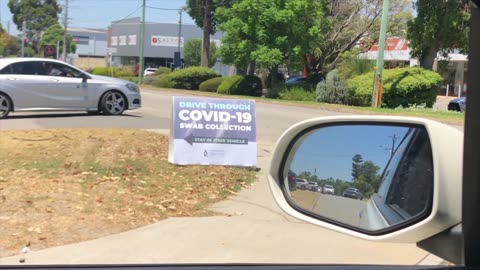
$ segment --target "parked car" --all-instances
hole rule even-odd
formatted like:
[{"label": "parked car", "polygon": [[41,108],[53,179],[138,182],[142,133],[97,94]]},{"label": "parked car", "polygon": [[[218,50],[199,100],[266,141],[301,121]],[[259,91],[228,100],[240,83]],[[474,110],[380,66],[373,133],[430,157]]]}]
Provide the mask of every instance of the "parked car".
[{"label": "parked car", "polygon": [[326,194],[333,194],[331,195],[335,194],[335,190],[333,186],[329,185],[324,185],[323,189],[323,193]]},{"label": "parked car", "polygon": [[296,178],[296,187],[301,189],[304,190],[309,189],[310,187],[310,185],[308,181],[304,179],[300,178]]},{"label": "parked car", "polygon": [[24,111],[67,110],[86,111],[90,113],[103,113],[107,115],[120,115],[126,110],[141,108],[141,96],[137,85],[129,81],[103,76],[93,75],[61,61],[41,58],[2,58],[0,62],[0,118],[6,118],[10,112]]},{"label": "parked car", "polygon": [[461,97],[454,99],[449,102],[448,106],[448,110],[455,111],[459,111],[464,112],[466,107],[466,97]]},{"label": "parked car", "polygon": [[343,193],[342,196],[345,197],[349,198],[362,200],[363,198],[363,194],[358,189],[350,187],[351,188],[347,188]]},{"label": "parked car", "polygon": [[159,69],[155,68],[146,68],[144,72],[144,77],[151,75],[152,75]]},{"label": "parked car", "polygon": [[296,180],[297,175],[291,170],[289,170],[288,175],[288,180],[289,190],[292,191],[296,190]]},{"label": "parked car", "polygon": [[307,80],[307,78],[305,77],[293,77],[289,78],[286,82],[286,86],[293,86],[301,83],[305,83]]},{"label": "parked car", "polygon": [[312,181],[308,181],[308,182],[310,186],[309,190],[310,189],[312,191],[316,192],[321,190],[321,188],[317,183]]}]

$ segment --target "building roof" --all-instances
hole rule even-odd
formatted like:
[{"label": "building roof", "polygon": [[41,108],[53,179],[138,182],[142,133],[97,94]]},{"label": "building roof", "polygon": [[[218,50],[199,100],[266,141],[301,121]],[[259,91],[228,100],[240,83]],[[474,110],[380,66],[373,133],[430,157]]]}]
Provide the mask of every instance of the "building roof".
[{"label": "building roof", "polygon": [[105,29],[87,28],[83,28],[69,27],[67,31],[70,32],[77,32],[94,33],[99,33],[106,34],[107,30]]}]

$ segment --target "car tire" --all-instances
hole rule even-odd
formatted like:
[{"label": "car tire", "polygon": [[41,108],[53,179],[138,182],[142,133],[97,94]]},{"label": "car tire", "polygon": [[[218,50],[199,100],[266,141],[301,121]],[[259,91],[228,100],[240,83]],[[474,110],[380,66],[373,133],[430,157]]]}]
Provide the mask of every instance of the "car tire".
[{"label": "car tire", "polygon": [[302,190],[305,190],[306,188],[305,184],[304,186],[303,184],[301,187]]},{"label": "car tire", "polygon": [[125,109],[126,109],[127,101],[125,97],[120,92],[116,91],[107,91],[103,96],[100,103],[101,109],[105,115],[118,115],[122,114]]},{"label": "car tire", "polygon": [[4,119],[8,117],[8,116],[11,111],[12,106],[11,99],[6,95],[2,93],[0,93],[0,119]]}]

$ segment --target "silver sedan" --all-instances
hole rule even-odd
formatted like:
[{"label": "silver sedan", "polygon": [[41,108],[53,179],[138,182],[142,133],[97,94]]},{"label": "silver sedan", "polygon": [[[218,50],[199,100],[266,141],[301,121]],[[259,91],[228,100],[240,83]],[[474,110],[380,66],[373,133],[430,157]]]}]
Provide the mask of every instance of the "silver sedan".
[{"label": "silver sedan", "polygon": [[5,58],[0,60],[0,118],[6,118],[10,112],[33,111],[45,111],[54,110],[63,111],[67,110],[86,111],[90,113],[102,113],[108,115],[120,115],[126,110],[141,108],[141,96],[137,85],[128,81],[109,77],[93,75],[61,61],[39,58]]}]

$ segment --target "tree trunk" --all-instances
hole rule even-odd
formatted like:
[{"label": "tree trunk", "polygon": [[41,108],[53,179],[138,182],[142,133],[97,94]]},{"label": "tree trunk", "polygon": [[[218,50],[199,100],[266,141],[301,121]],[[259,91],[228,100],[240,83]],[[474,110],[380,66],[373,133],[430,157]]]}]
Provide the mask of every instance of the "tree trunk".
[{"label": "tree trunk", "polygon": [[432,70],[435,59],[437,55],[438,49],[434,47],[430,47],[426,56],[422,59],[421,63],[421,67],[422,67],[426,69]]},{"label": "tree trunk", "polygon": [[275,66],[270,69],[271,81],[271,88],[272,88],[276,87],[278,82],[277,77],[278,70],[278,66]]},{"label": "tree trunk", "polygon": [[210,12],[212,4],[212,0],[204,0],[204,10],[203,31],[203,38],[202,47],[201,62],[201,66],[206,67],[210,66],[209,65],[209,61],[210,39],[210,31],[211,27],[210,16]]},{"label": "tree trunk", "polygon": [[254,75],[256,63],[255,61],[252,61],[248,63],[247,68],[247,75]]}]

